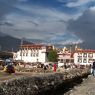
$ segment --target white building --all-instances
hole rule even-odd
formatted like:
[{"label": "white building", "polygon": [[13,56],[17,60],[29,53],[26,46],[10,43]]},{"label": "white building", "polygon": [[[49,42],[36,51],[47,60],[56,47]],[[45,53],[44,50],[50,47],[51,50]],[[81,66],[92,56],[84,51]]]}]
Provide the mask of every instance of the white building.
[{"label": "white building", "polygon": [[77,48],[78,49],[73,50],[75,51],[70,52],[70,50],[66,51],[65,49],[65,51],[61,50],[58,54],[58,63],[73,63],[77,65],[89,65],[93,63],[93,60],[95,60],[95,50],[88,50],[90,49],[86,50],[85,50]]},{"label": "white building", "polygon": [[50,52],[48,51],[54,48],[51,46],[40,45],[42,44],[38,45],[39,44],[32,44],[30,45],[21,45],[21,47],[19,51],[14,55],[14,60],[21,60],[25,62],[46,62],[47,60],[47,52]]},{"label": "white building", "polygon": [[74,55],[74,62],[75,64],[84,65],[89,65],[93,63],[93,59],[95,59],[95,50],[77,50],[75,51],[73,57]]},{"label": "white building", "polygon": [[69,51],[66,47],[64,48],[58,52],[58,64],[61,64],[64,63],[62,64],[67,63],[69,64],[70,63],[74,63],[74,58],[73,60],[72,53],[70,51],[70,49]]}]

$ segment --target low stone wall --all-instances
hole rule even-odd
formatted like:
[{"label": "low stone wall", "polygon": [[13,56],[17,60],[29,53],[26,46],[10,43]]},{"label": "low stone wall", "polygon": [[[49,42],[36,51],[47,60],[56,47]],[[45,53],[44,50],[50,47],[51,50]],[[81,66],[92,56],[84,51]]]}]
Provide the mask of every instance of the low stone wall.
[{"label": "low stone wall", "polygon": [[89,72],[86,68],[85,70],[83,69],[79,70],[81,69],[75,69],[77,70],[66,71],[63,73],[58,73],[46,74],[48,73],[41,75],[34,76],[28,77],[23,77],[16,79],[8,80],[1,83],[0,84],[0,95],[49,95],[45,93],[47,92],[50,93],[49,91],[52,89],[53,90],[57,88],[58,86],[62,84],[64,86],[66,86],[66,82],[69,86],[68,81],[69,83],[73,81],[73,83],[76,79],[78,82],[78,78],[79,80],[81,79],[89,74]]}]

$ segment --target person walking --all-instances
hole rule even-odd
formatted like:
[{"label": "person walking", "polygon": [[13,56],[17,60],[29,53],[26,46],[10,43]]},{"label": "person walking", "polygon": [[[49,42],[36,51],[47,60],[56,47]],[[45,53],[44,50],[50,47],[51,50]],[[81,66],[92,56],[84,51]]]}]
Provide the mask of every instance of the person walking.
[{"label": "person walking", "polygon": [[92,64],[89,65],[90,73],[91,74],[93,74],[93,71]]},{"label": "person walking", "polygon": [[92,66],[93,72],[92,73],[94,77],[95,75],[95,59]]},{"label": "person walking", "polygon": [[55,73],[57,68],[55,62],[54,64],[54,71]]},{"label": "person walking", "polygon": [[44,73],[46,73],[47,67],[45,64],[43,67],[44,69]]}]

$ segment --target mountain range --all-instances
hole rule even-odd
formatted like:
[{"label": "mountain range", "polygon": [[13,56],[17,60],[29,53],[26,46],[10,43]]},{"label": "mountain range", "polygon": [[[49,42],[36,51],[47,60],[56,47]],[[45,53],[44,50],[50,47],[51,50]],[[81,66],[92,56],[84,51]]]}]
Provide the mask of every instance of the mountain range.
[{"label": "mountain range", "polygon": [[[21,44],[21,39],[16,38],[9,35],[4,34],[4,33],[0,32],[0,49],[1,51],[16,51],[19,50]],[[34,44],[34,43],[38,43],[39,44],[39,43],[48,44],[48,43],[42,40],[39,39],[27,39],[25,38],[23,39],[23,44]],[[87,48],[89,49],[89,48],[91,48],[87,43],[80,44],[80,45],[82,48],[85,48],[86,47],[86,50]],[[54,45],[55,47],[63,48],[65,46],[60,44],[60,45],[58,44],[57,43]],[[65,45],[66,47],[68,47],[68,45]],[[75,46],[73,45],[73,46]],[[69,46],[70,47],[70,46]],[[93,49],[93,48],[92,49]]]},{"label": "mountain range", "polygon": [[3,51],[15,51],[19,50],[22,40],[23,40],[23,44],[31,44],[38,43],[36,44],[42,43],[45,41],[38,39],[29,39],[23,38],[21,39],[13,37],[9,35],[5,34],[1,32],[0,33],[0,50]]},{"label": "mountain range", "polygon": [[[0,32],[0,50],[3,51],[15,51],[19,50],[21,43],[21,39],[16,38],[5,34]],[[26,41],[24,39],[23,44],[34,44],[32,42]]]}]

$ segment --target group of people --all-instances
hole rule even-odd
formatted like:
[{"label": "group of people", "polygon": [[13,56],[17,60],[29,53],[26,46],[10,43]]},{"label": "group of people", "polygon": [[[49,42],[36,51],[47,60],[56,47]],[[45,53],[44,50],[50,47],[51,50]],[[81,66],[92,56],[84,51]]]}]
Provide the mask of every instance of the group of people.
[{"label": "group of people", "polygon": [[[53,71],[56,72],[57,67],[55,62],[53,65]],[[43,66],[44,70],[44,74],[45,73],[48,67],[49,66],[45,65]]]}]

